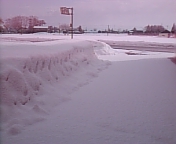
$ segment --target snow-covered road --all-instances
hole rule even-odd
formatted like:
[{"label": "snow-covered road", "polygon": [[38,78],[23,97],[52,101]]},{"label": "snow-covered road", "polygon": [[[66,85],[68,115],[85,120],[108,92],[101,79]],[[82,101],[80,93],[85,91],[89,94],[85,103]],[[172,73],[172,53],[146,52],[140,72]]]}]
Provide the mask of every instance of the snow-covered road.
[{"label": "snow-covered road", "polygon": [[176,53],[176,44],[163,43],[161,44],[156,43],[152,42],[127,42],[121,41],[115,42],[115,41],[99,40],[104,42],[106,43],[112,47],[112,48],[117,49],[132,50],[144,51],[163,52]]}]

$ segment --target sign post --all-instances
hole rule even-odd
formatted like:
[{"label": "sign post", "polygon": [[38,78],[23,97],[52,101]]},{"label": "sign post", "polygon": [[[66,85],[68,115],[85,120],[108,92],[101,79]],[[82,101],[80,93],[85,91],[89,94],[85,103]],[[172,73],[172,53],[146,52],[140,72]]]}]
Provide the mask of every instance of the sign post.
[{"label": "sign post", "polygon": [[73,8],[71,8],[71,39],[73,39]]},{"label": "sign post", "polygon": [[[73,8],[61,7],[60,6],[60,10],[61,14],[67,15],[71,15],[71,25],[70,23],[71,31],[71,39],[73,39]],[[71,11],[72,12],[69,11],[70,9]]]}]

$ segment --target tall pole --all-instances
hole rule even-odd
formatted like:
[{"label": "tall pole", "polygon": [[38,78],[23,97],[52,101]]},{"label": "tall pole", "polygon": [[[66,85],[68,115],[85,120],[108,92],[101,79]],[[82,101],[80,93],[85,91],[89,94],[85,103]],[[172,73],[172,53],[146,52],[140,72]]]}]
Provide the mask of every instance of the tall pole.
[{"label": "tall pole", "polygon": [[[73,6],[72,8],[62,7],[60,7],[61,14],[67,15],[71,15],[71,25],[70,23],[71,31],[71,39],[73,39]],[[71,13],[70,14],[70,10],[71,8]]]},{"label": "tall pole", "polygon": [[71,8],[71,39],[73,39],[73,8]]},{"label": "tall pole", "polygon": [[107,36],[108,36],[109,30],[109,26],[108,24]]}]

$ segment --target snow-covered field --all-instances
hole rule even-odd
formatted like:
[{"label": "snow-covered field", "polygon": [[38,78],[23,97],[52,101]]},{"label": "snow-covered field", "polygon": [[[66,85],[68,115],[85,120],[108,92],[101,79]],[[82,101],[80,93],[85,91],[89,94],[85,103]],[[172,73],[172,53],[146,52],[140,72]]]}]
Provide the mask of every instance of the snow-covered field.
[{"label": "snow-covered field", "polygon": [[[0,35],[0,102],[1,116],[0,143],[5,144],[46,144],[50,143],[54,144],[58,143],[65,144],[113,144],[117,143],[130,144],[146,144],[150,143],[163,144],[176,144],[176,115],[173,110],[176,109],[176,66],[169,58],[176,56],[174,52],[153,52],[141,50],[131,50],[113,49],[108,45],[119,44],[125,46],[151,47],[166,49],[169,47],[176,51],[176,39],[172,38],[165,38],[141,36],[113,35],[76,35],[72,41],[69,36],[55,34],[31,34],[27,35]],[[108,41],[108,44],[104,43]]]}]

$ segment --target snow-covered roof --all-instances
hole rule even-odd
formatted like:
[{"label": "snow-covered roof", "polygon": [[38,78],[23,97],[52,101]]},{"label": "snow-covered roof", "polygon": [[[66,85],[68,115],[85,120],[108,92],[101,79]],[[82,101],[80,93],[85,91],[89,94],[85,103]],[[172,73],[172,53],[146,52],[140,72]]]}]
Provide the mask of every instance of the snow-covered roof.
[{"label": "snow-covered roof", "polygon": [[170,33],[170,31],[169,30],[165,30],[160,33]]},{"label": "snow-covered roof", "polygon": [[43,28],[47,29],[49,27],[47,26],[35,26],[32,28],[36,28],[41,29],[39,28],[43,29]]},{"label": "snow-covered roof", "polygon": [[0,24],[0,27],[4,28],[6,27],[2,24]]}]

